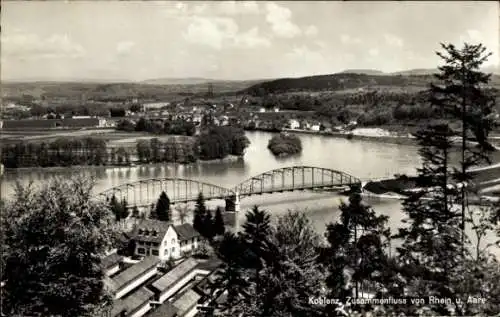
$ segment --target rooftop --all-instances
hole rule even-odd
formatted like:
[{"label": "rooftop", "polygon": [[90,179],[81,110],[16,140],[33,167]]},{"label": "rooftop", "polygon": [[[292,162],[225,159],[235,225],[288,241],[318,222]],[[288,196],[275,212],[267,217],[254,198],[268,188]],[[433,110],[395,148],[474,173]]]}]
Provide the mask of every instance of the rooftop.
[{"label": "rooftop", "polygon": [[200,295],[193,291],[194,290],[189,289],[177,300],[173,303],[173,306],[179,310],[179,315],[183,315],[188,311],[195,305],[197,305],[198,301],[201,297]]},{"label": "rooftop", "polygon": [[155,310],[155,311],[148,315],[148,317],[174,317],[178,313],[178,309],[177,308],[173,306],[173,304],[167,301],[165,301],[162,305]]},{"label": "rooftop", "polygon": [[185,223],[185,224],[174,226],[174,228],[178,235],[178,239],[181,241],[189,240],[195,237],[199,237],[200,233],[194,229],[192,225],[188,223]]},{"label": "rooftop", "polygon": [[152,284],[154,288],[161,292],[165,291],[172,286],[179,280],[183,278],[186,274],[195,269],[198,265],[198,261],[189,257],[188,259],[182,262]]},{"label": "rooftop", "polygon": [[119,316],[122,312],[126,311],[127,315],[131,312],[138,308],[146,302],[147,302],[152,298],[154,294],[145,288],[140,288],[135,292],[128,296],[124,298],[113,301],[113,307],[111,312],[111,316]]},{"label": "rooftop", "polygon": [[123,257],[117,254],[117,253],[113,253],[105,257],[101,260],[101,267],[105,269],[107,269],[121,262]]},{"label": "rooftop", "polygon": [[163,239],[171,223],[153,219],[144,219],[139,223],[137,224],[133,232],[134,238],[141,241],[151,242],[155,242],[160,243]]},{"label": "rooftop", "polygon": [[140,262],[134,265],[120,273],[116,276],[112,278],[115,287],[115,291],[117,291],[125,286],[137,278],[150,269],[154,267],[159,263],[159,258],[152,256],[144,258],[145,259]]}]

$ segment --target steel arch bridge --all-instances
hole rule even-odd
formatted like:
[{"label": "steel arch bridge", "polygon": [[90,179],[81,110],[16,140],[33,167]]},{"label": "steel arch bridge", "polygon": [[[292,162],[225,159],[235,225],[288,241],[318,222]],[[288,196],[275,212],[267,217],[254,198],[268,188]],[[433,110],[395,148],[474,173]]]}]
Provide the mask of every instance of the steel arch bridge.
[{"label": "steel arch bridge", "polygon": [[231,196],[231,191],[226,188],[212,184],[190,179],[178,178],[155,178],[137,181],[132,183],[123,184],[109,189],[98,194],[98,198],[108,200],[115,196],[120,201],[124,199],[127,201],[127,205],[141,207],[150,205],[156,202],[162,191],[166,192],[172,204],[175,203],[187,202],[196,200],[200,192],[203,194],[206,200],[221,199]]},{"label": "steel arch bridge", "polygon": [[270,170],[250,178],[237,185],[232,191],[238,193],[240,197],[249,196],[259,194],[279,192],[299,190],[322,189],[344,186],[352,187],[361,185],[361,180],[353,176],[343,172],[326,168],[307,166],[294,166]]},{"label": "steel arch bridge", "polygon": [[201,191],[206,200],[219,199],[234,199],[236,195],[240,198],[254,195],[299,190],[325,189],[341,187],[361,187],[361,180],[353,176],[343,172],[326,168],[307,166],[293,166],[270,170],[250,178],[232,188],[228,188],[196,180],[180,178],[157,178],[138,181],[111,188],[98,194],[99,198],[109,200],[113,195],[119,200],[126,199],[128,206],[147,206],[156,202],[162,191],[166,191],[171,203],[177,203],[195,201]]}]

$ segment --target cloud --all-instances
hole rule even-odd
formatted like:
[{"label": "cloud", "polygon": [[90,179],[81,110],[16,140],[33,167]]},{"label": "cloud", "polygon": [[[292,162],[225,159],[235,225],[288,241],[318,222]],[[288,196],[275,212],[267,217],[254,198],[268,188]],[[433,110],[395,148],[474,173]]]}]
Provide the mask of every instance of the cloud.
[{"label": "cloud", "polygon": [[266,11],[267,9],[266,21],[270,24],[273,31],[276,36],[286,38],[292,38],[296,36],[301,34],[301,29],[291,21],[292,15],[291,10],[285,7],[280,6],[272,2],[268,2],[270,3],[266,3]]},{"label": "cloud", "polygon": [[384,39],[387,44],[391,46],[399,47],[403,47],[404,43],[404,41],[400,38],[392,34],[387,33],[385,34],[384,35]]},{"label": "cloud", "polygon": [[370,48],[368,52],[370,56],[378,56],[379,54],[379,50],[375,48]]},{"label": "cloud", "polygon": [[116,49],[117,53],[120,54],[126,54],[132,51],[132,50],[136,45],[136,43],[131,41],[123,41],[118,43],[117,42]]},{"label": "cloud", "polygon": [[466,43],[473,44],[483,43],[485,42],[483,37],[481,33],[478,31],[473,29],[469,29],[464,34],[460,36],[460,42],[463,43],[468,42]]},{"label": "cloud", "polygon": [[38,59],[61,58],[79,58],[85,55],[85,49],[79,44],[74,42],[66,35],[54,34],[46,38],[42,38],[35,34],[17,33],[6,35],[2,34],[1,40],[2,46],[2,56],[13,57],[24,59]]},{"label": "cloud", "polygon": [[316,26],[312,25],[309,25],[305,30],[305,32],[304,30],[305,35],[310,36],[316,36],[318,34],[318,30]]},{"label": "cloud", "polygon": [[270,40],[264,37],[259,36],[259,32],[257,27],[254,27],[248,31],[239,35],[235,38],[235,45],[239,47],[251,48],[262,47],[269,47],[272,45],[271,44]]},{"label": "cloud", "polygon": [[227,15],[258,14],[260,10],[257,2],[253,1],[243,1],[239,2],[233,1],[223,1],[218,4],[217,10],[216,10],[218,14]]},{"label": "cloud", "polygon": [[208,46],[214,49],[219,50],[229,46],[243,48],[269,47],[272,43],[267,38],[259,35],[258,28],[255,27],[246,32],[240,33],[238,25],[232,18],[215,17],[193,17],[192,21],[184,34],[184,38],[188,41],[195,44]]},{"label": "cloud", "polygon": [[184,34],[185,39],[190,42],[208,46],[218,50],[222,49],[224,42],[231,38],[234,38],[238,31],[238,27],[234,20],[229,18],[214,18],[194,17]]},{"label": "cloud", "polygon": [[340,37],[341,42],[344,44],[360,44],[361,42],[362,41],[358,38],[354,38],[347,34],[342,34]]}]

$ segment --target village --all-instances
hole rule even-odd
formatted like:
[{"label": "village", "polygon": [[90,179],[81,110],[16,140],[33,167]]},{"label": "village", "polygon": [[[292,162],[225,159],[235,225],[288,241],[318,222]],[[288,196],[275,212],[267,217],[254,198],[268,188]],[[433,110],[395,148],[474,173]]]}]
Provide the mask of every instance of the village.
[{"label": "village", "polygon": [[215,256],[206,254],[207,242],[190,224],[177,225],[155,219],[142,219],[131,232],[122,234],[121,239],[122,244],[131,247],[110,250],[102,260],[102,267],[106,275],[104,280],[105,286],[113,295],[113,308],[106,312],[107,317],[129,316],[138,317],[144,316],[157,317],[187,317],[200,316],[203,312],[213,308],[209,303],[220,301],[224,299],[225,293],[212,289],[214,285],[221,263]]}]

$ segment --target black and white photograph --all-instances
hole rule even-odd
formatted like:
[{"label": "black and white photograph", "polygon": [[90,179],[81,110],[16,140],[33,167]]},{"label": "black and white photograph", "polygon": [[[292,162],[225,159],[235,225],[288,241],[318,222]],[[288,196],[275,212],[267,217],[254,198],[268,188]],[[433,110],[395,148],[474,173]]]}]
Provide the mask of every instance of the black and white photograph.
[{"label": "black and white photograph", "polygon": [[235,1],[1,0],[0,205],[0,317],[361,317],[500,316],[500,1]]}]

